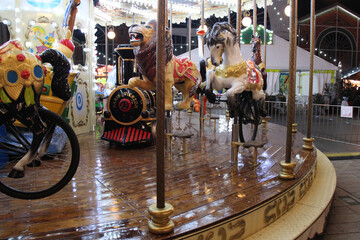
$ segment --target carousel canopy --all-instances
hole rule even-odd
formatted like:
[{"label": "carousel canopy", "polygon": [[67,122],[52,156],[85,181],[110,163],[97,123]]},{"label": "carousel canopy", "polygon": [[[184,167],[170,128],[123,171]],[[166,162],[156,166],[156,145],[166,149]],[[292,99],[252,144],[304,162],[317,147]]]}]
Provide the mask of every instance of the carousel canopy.
[{"label": "carousel canopy", "polygon": [[[134,19],[135,23],[145,22],[151,19],[157,19],[157,0],[101,0],[99,6],[96,7],[94,12],[97,22],[102,25],[106,23],[114,25],[119,25],[125,23],[128,25],[132,24]],[[177,23],[184,22],[190,14],[192,19],[197,19],[201,18],[201,0],[173,0],[169,0],[168,5],[169,13],[172,8],[172,22]],[[214,14],[218,17],[223,17],[228,15],[228,8],[233,11],[237,11],[237,6],[238,0],[206,0],[204,4],[204,17],[207,18]],[[253,0],[242,0],[242,10],[249,10],[253,8]],[[256,1],[258,8],[264,8],[264,0],[258,0]],[[272,0],[267,0],[267,5],[272,5]]]}]

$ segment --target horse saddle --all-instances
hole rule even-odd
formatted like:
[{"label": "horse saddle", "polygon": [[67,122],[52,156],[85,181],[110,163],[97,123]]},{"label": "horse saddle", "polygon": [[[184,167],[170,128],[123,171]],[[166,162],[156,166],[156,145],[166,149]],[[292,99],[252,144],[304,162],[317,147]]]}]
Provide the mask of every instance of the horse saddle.
[{"label": "horse saddle", "polygon": [[174,57],[175,64],[174,65],[174,70],[173,74],[174,78],[183,78],[184,76],[190,79],[196,83],[197,82],[197,78],[192,73],[192,68],[194,65],[194,64],[189,58],[185,57]]},{"label": "horse saddle", "polygon": [[249,60],[245,63],[247,63],[247,69],[248,73],[249,83],[247,87],[248,89],[253,90],[260,90],[262,87],[259,74],[259,71],[256,71],[256,67],[253,61]]}]

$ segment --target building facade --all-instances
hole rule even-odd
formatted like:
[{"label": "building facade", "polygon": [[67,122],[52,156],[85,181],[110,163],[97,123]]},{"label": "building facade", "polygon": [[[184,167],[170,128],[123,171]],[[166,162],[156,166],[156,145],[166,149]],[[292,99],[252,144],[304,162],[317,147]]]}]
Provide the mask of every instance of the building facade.
[{"label": "building facade", "polygon": [[[349,70],[358,66],[360,62],[360,56],[359,52],[360,38],[359,39],[360,31],[359,25],[360,23],[360,16],[349,9],[339,4],[337,4],[328,7],[328,8],[318,11],[315,16],[315,54],[337,66],[341,60],[342,70]],[[298,45],[304,49],[309,50],[310,48],[310,16],[307,16],[299,20],[298,31],[299,36],[298,41]]]}]

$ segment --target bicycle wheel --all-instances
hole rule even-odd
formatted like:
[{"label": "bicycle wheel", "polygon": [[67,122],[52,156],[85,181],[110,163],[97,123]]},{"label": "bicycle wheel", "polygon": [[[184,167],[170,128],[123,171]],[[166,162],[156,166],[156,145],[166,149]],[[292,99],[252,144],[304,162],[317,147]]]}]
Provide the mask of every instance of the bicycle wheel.
[{"label": "bicycle wheel", "polygon": [[[256,138],[258,127],[260,123],[260,118],[258,102],[254,100],[253,100],[251,96],[243,96],[240,101],[239,122],[239,137],[241,142],[245,142],[249,139],[253,142]],[[243,125],[246,125],[249,124],[248,128],[248,131],[245,131],[245,126]]]},{"label": "bicycle wheel", "polygon": [[[48,110],[40,108],[39,113],[46,127],[47,134],[51,140],[48,145],[45,156],[44,154],[41,158],[38,154],[36,159],[25,168],[25,176],[21,178],[9,178],[8,175],[13,167],[26,153],[32,143],[33,134],[29,129],[8,123],[0,127],[0,191],[9,196],[22,199],[37,199],[49,196],[61,190],[73,177],[78,167],[80,154],[79,144],[76,136],[72,128],[58,115]],[[45,144],[44,139],[41,145]]]}]

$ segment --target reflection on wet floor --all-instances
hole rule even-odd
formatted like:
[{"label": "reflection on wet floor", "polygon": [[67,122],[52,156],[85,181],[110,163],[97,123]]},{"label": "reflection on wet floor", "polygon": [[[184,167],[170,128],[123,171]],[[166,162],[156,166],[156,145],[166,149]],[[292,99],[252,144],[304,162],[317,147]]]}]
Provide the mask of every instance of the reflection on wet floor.
[{"label": "reflection on wet floor", "polygon": [[[98,126],[96,132],[78,135],[81,148],[81,160],[79,168],[73,180],[59,193],[44,199],[27,201],[10,198],[0,194],[0,221],[1,225],[0,238],[16,237],[21,238],[90,238],[94,239],[105,238],[157,238],[148,232],[147,224],[149,219],[147,208],[156,201],[156,159],[155,146],[151,145],[135,146],[128,148],[100,140],[102,128]],[[180,112],[180,120],[175,117],[179,113],[173,114],[173,126],[177,131],[190,132],[194,134],[187,142],[188,154],[181,154],[182,142],[179,138],[172,141],[172,153],[166,152],[166,201],[172,204],[175,209],[172,219],[175,223],[175,235],[196,228],[249,209],[257,203],[273,196],[297,180],[284,182],[278,179],[280,169],[278,162],[284,158],[285,150],[285,128],[269,123],[268,130],[260,126],[257,137],[268,141],[263,148],[259,148],[258,157],[259,166],[254,167],[251,163],[253,154],[251,149],[240,148],[238,165],[231,161],[231,138],[232,120],[220,115],[215,132],[213,122],[205,118],[204,138],[200,139],[199,122],[199,115],[195,113]],[[298,154],[297,174],[301,177],[307,170],[311,161],[304,161],[310,157],[298,152],[302,144],[300,135],[294,138],[294,156]]]}]

